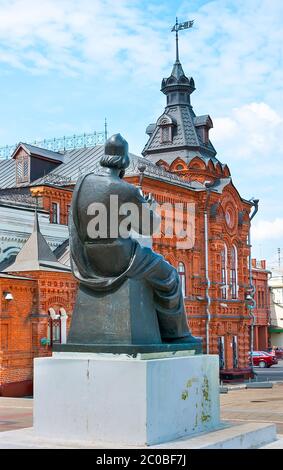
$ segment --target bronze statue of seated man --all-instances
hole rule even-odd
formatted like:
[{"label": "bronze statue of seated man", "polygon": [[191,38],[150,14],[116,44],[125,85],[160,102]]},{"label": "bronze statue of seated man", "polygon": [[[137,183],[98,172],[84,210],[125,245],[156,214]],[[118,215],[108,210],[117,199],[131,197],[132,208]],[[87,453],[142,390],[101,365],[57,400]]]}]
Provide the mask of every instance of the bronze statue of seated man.
[{"label": "bronze statue of seated man", "polygon": [[[128,143],[118,134],[109,138],[105,145],[105,151],[100,161],[100,170],[96,173],[85,174],[78,181],[74,191],[69,225],[70,237],[71,264],[74,275],[80,284],[77,302],[67,343],[102,344],[108,343],[119,344],[166,343],[193,344],[199,353],[201,349],[201,339],[193,337],[187,323],[180,278],[175,268],[160,255],[156,253],[150,248],[141,245],[131,234],[133,230],[142,235],[151,236],[159,223],[159,217],[155,212],[151,198],[143,195],[141,189],[123,180],[125,169],[129,166]],[[123,316],[128,308],[132,311],[123,324],[132,331],[134,327],[128,324],[137,322],[135,328],[140,331],[136,335],[125,336],[119,331],[119,315]],[[125,300],[129,292],[135,292],[129,304]],[[150,328],[158,328],[155,336],[151,336]],[[135,215],[129,218],[130,208],[134,208]],[[154,323],[150,327],[153,316],[157,317]],[[149,331],[143,335],[140,330]],[[129,288],[125,294],[127,282]],[[136,317],[142,315],[142,320]],[[148,304],[148,295],[151,299]]]}]

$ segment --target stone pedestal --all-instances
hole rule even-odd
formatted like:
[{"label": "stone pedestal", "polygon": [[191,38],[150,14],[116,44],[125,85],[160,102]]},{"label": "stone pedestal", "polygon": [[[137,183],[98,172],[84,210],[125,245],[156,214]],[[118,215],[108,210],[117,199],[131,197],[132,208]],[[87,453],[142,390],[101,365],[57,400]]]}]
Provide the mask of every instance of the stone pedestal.
[{"label": "stone pedestal", "polygon": [[218,356],[208,355],[147,359],[145,354],[134,358],[126,355],[75,353],[55,353],[52,358],[35,358],[34,376],[34,386],[35,390],[34,425],[36,435],[43,438],[90,442],[100,444],[114,444],[138,446],[158,444],[201,432],[215,429],[219,424],[219,403]]}]

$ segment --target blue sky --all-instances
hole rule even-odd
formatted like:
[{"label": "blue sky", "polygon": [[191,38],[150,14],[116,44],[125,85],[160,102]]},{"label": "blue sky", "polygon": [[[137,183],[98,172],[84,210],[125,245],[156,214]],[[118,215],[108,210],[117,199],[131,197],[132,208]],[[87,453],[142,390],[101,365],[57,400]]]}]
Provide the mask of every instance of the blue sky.
[{"label": "blue sky", "polygon": [[132,152],[140,153],[146,141],[145,128],[161,114],[165,103],[165,98],[160,92],[161,78],[169,75],[174,59],[174,36],[170,31],[177,15],[181,21],[195,19],[195,29],[182,32],[180,39],[181,60],[186,74],[194,77],[197,89],[191,98],[196,114],[210,114],[214,123],[211,138],[218,152],[218,158],[229,165],[235,184],[244,198],[258,197],[260,201],[260,212],[254,220],[253,241],[255,257],[268,259],[271,267],[276,265],[278,246],[283,250],[283,213],[282,209],[283,189],[283,142],[282,136],[283,114],[283,0],[173,0],[162,1],[156,0],[79,0],[0,0],[0,87],[1,93],[0,146],[24,140],[32,140],[103,129],[104,117],[108,119],[110,133],[121,132],[128,141]]}]

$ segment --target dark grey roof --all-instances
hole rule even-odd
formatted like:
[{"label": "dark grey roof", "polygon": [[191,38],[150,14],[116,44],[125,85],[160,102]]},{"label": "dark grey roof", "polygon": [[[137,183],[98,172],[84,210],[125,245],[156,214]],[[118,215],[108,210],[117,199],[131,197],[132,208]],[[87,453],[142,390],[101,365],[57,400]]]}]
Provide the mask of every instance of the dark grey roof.
[{"label": "dark grey roof", "polygon": [[45,159],[52,160],[60,162],[64,162],[64,157],[63,153],[57,152],[56,152],[38,147],[37,147],[33,145],[24,143],[20,143],[17,147],[13,153],[11,157],[12,158],[18,150],[20,146],[21,146],[26,149],[27,152],[31,155],[35,156],[39,156]]},{"label": "dark grey roof", "polygon": [[161,127],[157,125],[154,130],[153,129],[153,125],[150,130],[153,130],[151,135],[142,153],[148,157],[155,153],[164,153],[180,149],[195,150],[199,150],[201,156],[209,158],[215,158],[216,152],[210,141],[206,144],[202,139],[202,135],[197,128],[200,122],[207,123],[207,116],[196,117],[192,108],[190,105],[176,105],[174,106],[167,106],[162,116],[158,120],[164,115],[168,116],[175,120],[177,125],[174,129],[172,142],[168,142],[162,143],[161,134]]},{"label": "dark grey roof", "polygon": [[98,145],[94,147],[75,149],[65,152],[65,158],[64,163],[50,173],[55,173],[63,177],[71,178],[69,179],[74,182],[79,178],[81,174],[88,172],[92,172],[99,165],[99,161],[104,152],[104,145]]},{"label": "dark grey roof", "polygon": [[59,259],[63,256],[64,256],[67,251],[69,247],[69,239],[66,239],[64,242],[57,247],[56,248],[53,252],[57,259]]},{"label": "dark grey roof", "polygon": [[13,264],[3,270],[4,273],[35,271],[43,270],[48,271],[65,271],[69,272],[70,268],[60,263],[55,256],[42,234],[41,234],[38,220],[37,211],[35,214],[35,220],[33,232],[18,254]]},{"label": "dark grey roof", "polygon": [[[216,151],[207,137],[200,127],[204,126],[209,130],[213,125],[210,115],[196,116],[191,105],[191,95],[195,89],[195,84],[193,78],[185,76],[181,63],[177,57],[170,77],[162,79],[161,90],[166,96],[167,104],[164,112],[157,121],[155,126],[151,123],[147,128],[146,133],[150,136],[144,148],[142,154],[156,163],[159,159],[165,161],[170,164],[177,157],[184,158],[187,163],[196,156],[200,157],[208,163],[208,159],[212,159],[213,163],[217,164]],[[163,126],[171,126],[171,141],[162,141],[162,136]]]},{"label": "dark grey roof", "polygon": [[[31,184],[27,184],[27,186],[32,186],[44,184],[51,184],[59,187],[73,185],[81,175],[90,172],[98,172],[102,171],[99,161],[104,152],[104,145],[98,145],[93,147],[70,150],[65,152],[64,157],[64,163],[58,166],[46,176],[38,179]],[[167,182],[167,183],[184,187],[192,190],[201,191],[205,190],[204,184],[194,181],[187,181],[176,174],[168,172],[160,166],[155,165],[154,161],[141,156],[138,156],[130,153],[130,165],[126,172],[126,176],[136,175],[140,175],[139,168],[140,165],[146,163],[146,169],[144,174],[150,178]],[[218,159],[207,156],[206,161],[211,160],[214,164],[218,163]],[[14,179],[8,187],[13,187],[16,185],[15,176],[15,166],[13,170],[14,175]],[[177,152],[175,157],[174,152],[170,152],[170,157],[175,158],[181,152]],[[192,138],[196,140],[196,131],[192,131]],[[10,160],[6,160],[0,163],[9,164]],[[2,182],[0,173],[0,189]],[[180,139],[184,137],[181,134]],[[191,155],[195,156],[196,152]],[[162,157],[158,156],[157,160]]]},{"label": "dark grey roof", "polygon": [[11,187],[14,187],[16,182],[16,167],[15,160],[11,159],[7,159],[3,160],[0,160],[0,188],[3,189]]},{"label": "dark grey roof", "polygon": [[[74,184],[80,176],[86,173],[91,172],[104,171],[100,165],[100,159],[104,153],[104,145],[96,145],[98,146],[73,150],[65,153],[65,162],[52,171],[46,176],[35,181],[32,185],[37,185],[52,182],[56,185],[56,179],[62,183],[64,178],[66,179],[66,185]],[[145,161],[144,157],[139,157],[130,153],[130,165],[125,174],[131,174],[135,168],[138,173],[138,164]],[[148,165],[153,165],[152,162],[148,161]]]},{"label": "dark grey roof", "polygon": [[11,255],[7,260],[7,258],[0,262],[0,273],[6,269],[6,268],[14,263],[16,256],[17,255]]},{"label": "dark grey roof", "polygon": [[156,123],[152,123],[148,125],[146,129],[146,135],[147,133],[150,137],[154,131],[156,127]]},{"label": "dark grey roof", "polygon": [[9,193],[9,191],[6,195],[4,190],[3,194],[0,189],[0,205],[19,207],[27,209],[34,209],[36,205],[36,201],[35,200],[30,193],[26,194],[18,193],[20,192]]},{"label": "dark grey roof", "polygon": [[[191,94],[195,89],[195,85],[194,81],[192,77],[187,77],[184,72],[181,64],[178,58],[174,64],[170,77],[162,79],[161,90],[162,92],[167,95],[172,92],[174,93],[179,91],[179,92]],[[174,102],[176,97],[178,101],[178,98],[176,93],[173,98]]]},{"label": "dark grey roof", "polygon": [[[57,174],[59,181],[61,177],[69,177],[74,184],[80,176],[88,172],[101,172],[103,170],[99,162],[101,157],[104,153],[104,146],[100,145],[95,147],[89,148],[72,150],[71,152],[67,152],[65,162],[54,170],[46,177],[36,181],[32,184],[42,184],[53,174]],[[156,165],[150,160],[130,153],[130,164],[126,171],[126,176],[139,175],[139,166],[146,163],[146,168],[144,175],[154,179],[165,181],[172,184],[196,190],[205,190],[204,186],[200,183],[196,182],[189,182],[175,174],[171,173]]]},{"label": "dark grey roof", "polygon": [[201,116],[195,116],[193,121],[195,126],[197,127],[199,126],[203,126],[208,125],[210,128],[213,127],[213,124],[211,119],[209,115],[203,115]]},{"label": "dark grey roof", "polygon": [[[49,183],[62,186],[71,184],[77,181],[78,177],[87,172],[91,172],[100,167],[99,161],[104,151],[104,145],[96,145],[98,146],[71,150],[64,153],[64,161],[47,175],[33,182],[32,184],[28,183],[21,185],[21,187]],[[15,161],[11,159],[0,161],[0,189],[4,189],[11,188],[16,186],[16,178]],[[41,149],[35,151],[38,153]]]},{"label": "dark grey roof", "polygon": [[14,280],[22,280],[35,281],[35,279],[23,276],[10,275],[5,273],[0,273],[0,278]]},{"label": "dark grey roof", "polygon": [[[30,155],[37,155],[42,158],[59,162],[59,163],[64,161],[64,154],[47,150],[28,144],[23,143],[18,145],[10,159],[0,160],[0,189],[4,189],[11,188],[16,186],[16,162],[13,157],[17,151],[20,145],[23,146]],[[21,185],[21,187],[30,186],[30,183],[26,183]],[[68,152],[65,153],[68,154]]]}]

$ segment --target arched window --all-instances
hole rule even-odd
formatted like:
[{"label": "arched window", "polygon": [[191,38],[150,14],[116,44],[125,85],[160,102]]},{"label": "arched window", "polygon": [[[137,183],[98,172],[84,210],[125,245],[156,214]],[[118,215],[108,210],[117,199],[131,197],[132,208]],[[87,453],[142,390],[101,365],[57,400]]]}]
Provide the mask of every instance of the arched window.
[{"label": "arched window", "polygon": [[224,245],[222,250],[221,253],[221,292],[222,290],[221,295],[222,299],[227,299],[228,295],[227,275],[227,247],[228,246]]},{"label": "arched window", "polygon": [[224,336],[219,336],[217,340],[218,342],[218,347],[219,361],[219,365],[220,369],[224,369],[225,367],[225,340]]},{"label": "arched window", "polygon": [[167,126],[162,126],[161,129],[161,143],[164,143],[171,142],[171,131],[169,127]]},{"label": "arched window", "polygon": [[186,295],[186,273],[184,264],[181,262],[179,263],[178,264],[178,272],[180,279],[182,291],[184,298]]},{"label": "arched window", "polygon": [[238,297],[238,264],[237,249],[235,245],[233,245],[231,252],[231,269],[230,273],[231,283],[231,295],[232,299],[237,299]]},{"label": "arched window", "polygon": [[233,360],[233,368],[238,368],[238,338],[237,336],[233,336],[232,341]]},{"label": "arched window", "polygon": [[59,203],[55,202],[52,202],[51,220],[51,223],[54,224],[60,224],[60,207]]},{"label": "arched window", "polygon": [[60,309],[61,333],[61,344],[66,344],[67,340],[67,322],[68,316],[66,311],[62,306]]},{"label": "arched window", "polygon": [[55,343],[61,343],[61,323],[60,314],[57,314],[55,310],[51,307],[48,311],[49,315],[48,329],[48,333],[47,337],[48,337],[51,346]]},{"label": "arched window", "polygon": [[158,125],[160,129],[160,142],[163,143],[172,143],[173,137],[173,127],[177,125],[176,124],[175,120],[171,118],[172,117],[166,114],[164,114],[158,119],[157,123],[157,127]]}]

